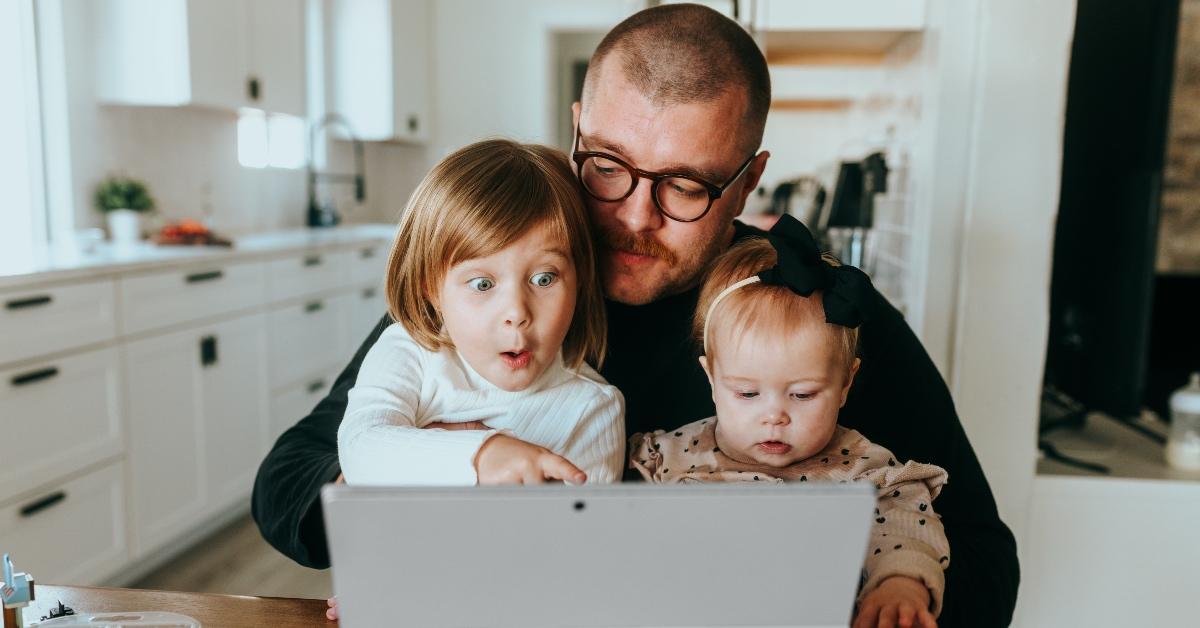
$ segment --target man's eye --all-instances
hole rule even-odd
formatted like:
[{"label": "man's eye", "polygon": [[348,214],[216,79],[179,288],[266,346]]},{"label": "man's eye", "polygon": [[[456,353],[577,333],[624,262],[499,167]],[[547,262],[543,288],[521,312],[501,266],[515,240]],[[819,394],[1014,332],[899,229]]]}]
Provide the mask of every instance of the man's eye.
[{"label": "man's eye", "polygon": [[557,276],[554,272],[542,272],[531,277],[530,282],[539,287],[548,287],[555,283]]},{"label": "man's eye", "polygon": [[754,391],[739,391],[734,394],[739,398],[744,399],[752,399],[757,397],[759,393]]},{"label": "man's eye", "polygon": [[468,286],[475,291],[482,292],[489,290],[495,286],[495,282],[491,279],[487,278],[473,278],[467,282]]}]

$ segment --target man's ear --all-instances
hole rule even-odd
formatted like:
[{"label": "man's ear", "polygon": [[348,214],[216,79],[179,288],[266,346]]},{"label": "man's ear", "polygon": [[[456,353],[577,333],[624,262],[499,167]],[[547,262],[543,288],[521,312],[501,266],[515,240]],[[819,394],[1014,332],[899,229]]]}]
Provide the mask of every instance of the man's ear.
[{"label": "man's ear", "polygon": [[849,370],[848,376],[844,385],[841,391],[841,398],[840,407],[844,407],[848,397],[848,393],[853,383],[855,377],[861,365],[861,359],[856,357],[853,362]]},{"label": "man's ear", "polygon": [[576,101],[571,105],[572,115],[572,123],[573,127],[578,127],[580,119],[581,111],[581,101]]},{"label": "man's ear", "polygon": [[754,158],[743,175],[743,183],[739,199],[738,208],[734,216],[740,216],[744,209],[747,198],[757,187],[765,170],[766,165],[771,153],[767,151],[762,151]]}]

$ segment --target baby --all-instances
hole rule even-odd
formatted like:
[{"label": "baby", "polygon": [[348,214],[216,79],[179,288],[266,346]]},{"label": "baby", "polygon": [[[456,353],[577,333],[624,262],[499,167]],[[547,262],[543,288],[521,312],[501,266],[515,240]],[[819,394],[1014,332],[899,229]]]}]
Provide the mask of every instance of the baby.
[{"label": "baby", "polygon": [[717,259],[701,291],[693,328],[705,353],[698,359],[710,379],[717,415],[670,431],[636,435],[630,439],[630,466],[648,481],[658,483],[750,481],[777,482],[871,482],[877,489],[877,507],[868,548],[854,627],[887,624],[933,626],[941,606],[950,547],[931,503],[947,480],[946,471],[933,465],[897,461],[888,450],[867,440],[863,435],[836,423],[860,363],[857,353],[860,290],[870,289],[862,272],[820,255],[806,227],[785,215],[765,238],[742,241]]}]

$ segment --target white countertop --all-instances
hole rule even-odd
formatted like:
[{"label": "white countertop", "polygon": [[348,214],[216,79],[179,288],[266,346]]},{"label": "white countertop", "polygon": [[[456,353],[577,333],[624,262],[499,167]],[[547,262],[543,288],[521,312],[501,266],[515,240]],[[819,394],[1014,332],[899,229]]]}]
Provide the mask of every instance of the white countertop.
[{"label": "white countertop", "polygon": [[364,224],[315,229],[293,229],[242,235],[234,238],[232,247],[204,246],[163,246],[146,243],[127,248],[116,248],[106,242],[96,244],[91,252],[82,251],[75,243],[48,245],[26,253],[0,252],[0,290],[74,279],[95,277],[142,270],[156,270],[211,260],[226,261],[259,257],[291,251],[301,251],[370,242],[391,242],[397,226],[385,224]]}]

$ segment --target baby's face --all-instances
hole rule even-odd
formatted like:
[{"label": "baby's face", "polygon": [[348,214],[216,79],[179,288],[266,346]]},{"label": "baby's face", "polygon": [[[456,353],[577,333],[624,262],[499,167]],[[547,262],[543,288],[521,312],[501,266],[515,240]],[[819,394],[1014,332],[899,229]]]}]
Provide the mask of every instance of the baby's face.
[{"label": "baby's face", "polygon": [[819,453],[829,442],[835,429],[839,410],[844,403],[858,363],[848,372],[838,355],[829,333],[820,327],[811,327],[784,337],[745,330],[736,338],[723,329],[712,330],[716,356],[710,361],[700,358],[709,376],[718,418],[716,429],[717,444],[726,455],[740,462],[785,467]]}]

